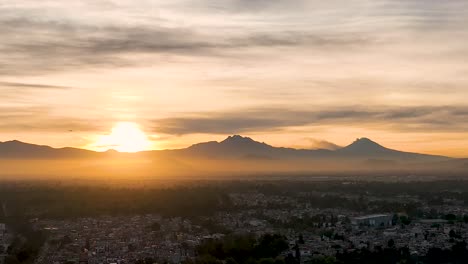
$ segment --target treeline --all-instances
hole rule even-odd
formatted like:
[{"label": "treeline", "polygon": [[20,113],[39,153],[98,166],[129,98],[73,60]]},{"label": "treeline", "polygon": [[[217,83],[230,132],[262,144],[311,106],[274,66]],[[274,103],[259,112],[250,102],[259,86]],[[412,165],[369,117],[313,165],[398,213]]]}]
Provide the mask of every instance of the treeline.
[{"label": "treeline", "polygon": [[0,187],[0,201],[4,201],[8,208],[9,214],[17,216],[61,218],[107,215],[126,215],[156,213],[167,216],[181,216],[186,217],[202,215],[210,215],[218,211],[231,208],[231,202],[228,195],[221,190],[207,186],[203,187],[184,187],[168,189],[118,189],[94,187],[68,187],[30,186],[15,186],[13,187]]},{"label": "treeline", "polygon": [[[358,195],[363,194],[384,196],[388,197],[400,194],[407,194],[424,196],[430,194],[436,193],[445,194],[456,197],[459,194],[468,193],[468,181],[455,180],[439,181],[390,182],[378,182],[360,181],[354,180],[350,175],[349,180],[342,179],[338,180],[312,181],[303,180],[299,181],[289,180],[263,181],[259,180],[254,182],[242,181],[233,181],[229,183],[227,188],[233,191],[243,192],[246,191],[257,191],[269,195],[303,192],[330,192],[354,194]],[[294,179],[293,175],[290,179]]]},{"label": "treeline", "polygon": [[10,246],[5,250],[8,255],[5,260],[5,264],[10,264],[33,263],[38,254],[46,239],[46,233],[38,230],[34,230],[29,222],[25,219],[21,217],[9,217],[5,220],[7,224],[15,236],[13,241]]},{"label": "treeline", "polygon": [[[445,204],[448,197],[457,201],[468,201],[468,182],[449,181],[443,182],[381,183],[328,181],[324,182],[290,181],[256,181],[250,182],[234,181],[232,182],[208,182],[162,189],[140,189],[100,187],[80,187],[24,184],[0,186],[0,201],[5,202],[9,214],[14,215],[28,214],[30,216],[64,218],[69,217],[95,216],[105,214],[111,215],[156,213],[167,216],[180,216],[184,217],[199,216],[208,216],[222,210],[242,210],[246,207],[259,205],[242,205],[236,208],[229,197],[229,193],[247,193],[252,192],[261,193],[267,196],[287,196],[295,198],[299,206],[306,203],[315,208],[344,208],[357,211],[377,212],[405,212],[412,217],[425,217],[419,209],[419,203],[409,201],[395,202],[367,199],[372,196],[385,197],[393,197],[404,194],[416,195],[425,201],[438,204]],[[266,207],[277,208],[281,206],[292,206],[288,204],[274,203]]]},{"label": "treeline", "polygon": [[[208,216],[220,211],[231,211],[248,209],[250,205],[235,206],[229,197],[229,193],[235,192],[228,186],[213,186],[179,187],[168,189],[118,189],[94,187],[52,187],[40,186],[0,188],[0,201],[4,201],[7,206],[10,215],[27,215],[31,217],[65,218],[106,215],[127,215],[157,213],[166,216],[179,216],[183,217]],[[334,195],[322,195],[312,194],[305,196],[296,196],[292,193],[285,193],[278,191],[284,195],[290,195],[297,200],[298,206],[302,206],[307,203],[316,208],[345,208],[350,210],[376,212],[406,212],[411,215],[417,215],[418,204],[410,203],[391,203],[383,201],[369,201],[365,199],[351,199]],[[278,208],[275,203],[268,206],[268,208]]]}]

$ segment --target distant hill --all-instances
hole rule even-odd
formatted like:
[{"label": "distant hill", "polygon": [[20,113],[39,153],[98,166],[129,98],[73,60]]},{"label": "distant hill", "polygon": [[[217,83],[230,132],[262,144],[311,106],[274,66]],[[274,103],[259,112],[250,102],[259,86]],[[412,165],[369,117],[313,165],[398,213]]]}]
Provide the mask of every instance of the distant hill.
[{"label": "distant hill", "polygon": [[27,159],[31,158],[38,159],[65,158],[77,158],[88,157],[91,155],[95,154],[95,152],[87,150],[75,148],[62,148],[58,149],[47,146],[37,145],[21,142],[22,141],[12,140],[14,141],[0,142],[0,158],[7,159]]},{"label": "distant hill", "polygon": [[[68,174],[69,172],[90,171],[97,175],[106,170],[109,175],[117,173],[124,174],[139,174],[152,175],[159,172],[177,172],[186,176],[196,172],[202,175],[211,173],[215,175],[219,172],[289,172],[365,170],[437,170],[441,171],[452,170],[468,170],[468,161],[441,156],[406,152],[387,148],[367,138],[360,138],[349,145],[335,150],[317,149],[300,149],[276,147],[256,141],[251,138],[233,135],[220,142],[213,141],[195,144],[187,148],[171,150],[147,151],[136,153],[120,153],[115,151],[97,152],[74,148],[55,148],[16,141],[0,142],[0,158],[9,169],[8,173],[14,174],[18,171],[23,171],[22,165],[35,173],[32,163],[24,163],[23,160],[36,160],[35,165],[52,171],[51,167],[56,166],[61,168],[60,174]],[[55,164],[50,166],[40,160],[52,160]]]},{"label": "distant hill", "polygon": [[413,162],[436,161],[442,161],[451,160],[448,157],[407,152],[400,151],[387,148],[367,138],[360,138],[348,146],[334,150],[314,149],[302,149],[282,148],[274,147],[265,143],[257,142],[250,138],[237,135],[231,136],[220,142],[209,142],[196,144],[186,149],[179,150],[185,154],[189,154],[193,156],[201,156],[213,158],[233,158],[256,157],[276,159],[281,159],[306,158],[324,160],[334,159],[341,160],[379,160],[396,161]]},{"label": "distant hill", "polygon": [[275,147],[262,142],[258,142],[248,137],[243,137],[239,135],[230,136],[221,142],[214,141],[196,144],[186,149],[179,150],[183,153],[195,156],[201,156],[213,158],[248,158],[271,159],[311,158],[322,158],[329,157],[332,151],[328,150],[312,150]]},{"label": "distant hill", "polygon": [[193,145],[183,151],[189,154],[202,155],[206,156],[219,157],[227,157],[249,155],[261,155],[270,154],[276,149],[269,145],[255,141],[251,138],[234,135],[236,136],[231,136],[220,142],[213,141],[211,142],[201,143]]},{"label": "distant hill", "polygon": [[335,153],[339,156],[351,158],[367,158],[375,160],[380,159],[406,161],[416,161],[420,162],[425,161],[442,161],[449,160],[450,158],[442,156],[422,154],[416,153],[406,152],[390,149],[383,146],[367,138],[359,138],[351,144],[335,151]]},{"label": "distant hill", "polygon": [[[229,158],[290,159],[298,158],[307,159],[341,159],[383,160],[424,161],[447,161],[452,159],[448,157],[407,152],[400,151],[387,148],[367,138],[360,138],[348,146],[336,150],[314,149],[296,149],[290,148],[274,147],[265,143],[256,141],[251,138],[238,135],[233,135],[220,142],[213,141],[195,144],[187,148],[167,151],[149,151],[143,152],[147,155],[155,154],[162,155],[169,152],[173,155],[177,155],[218,159]],[[48,146],[36,145],[14,140],[15,141],[0,142],[0,158],[13,158],[17,159],[28,158],[46,159],[51,158],[79,158],[121,155],[129,156],[142,154],[140,153],[117,153],[116,151],[98,152],[75,148],[53,148]]]}]

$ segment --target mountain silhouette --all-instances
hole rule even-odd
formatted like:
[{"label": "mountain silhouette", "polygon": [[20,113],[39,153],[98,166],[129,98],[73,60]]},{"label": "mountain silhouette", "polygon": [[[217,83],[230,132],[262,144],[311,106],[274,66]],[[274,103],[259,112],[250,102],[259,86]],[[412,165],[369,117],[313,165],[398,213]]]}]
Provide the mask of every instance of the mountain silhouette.
[{"label": "mountain silhouette", "polygon": [[25,159],[32,158],[39,159],[62,158],[74,158],[87,157],[93,154],[95,152],[87,150],[75,148],[62,148],[58,149],[48,146],[31,144],[22,142],[17,140],[11,140],[13,141],[0,142],[0,158],[7,159]]},{"label": "mountain silhouette", "polygon": [[410,162],[422,162],[445,161],[452,159],[442,156],[430,155],[400,151],[387,148],[367,138],[359,138],[351,144],[345,147],[336,150],[312,149],[296,149],[290,148],[274,147],[265,143],[256,141],[251,138],[238,135],[233,135],[220,142],[213,141],[195,144],[187,148],[183,149],[160,151],[147,151],[140,153],[119,153],[114,151],[98,152],[74,148],[54,148],[47,146],[36,145],[17,141],[0,142],[0,158],[5,159],[44,159],[89,158],[121,156],[130,157],[140,155],[159,157],[166,155],[173,157],[183,157],[217,159],[277,159],[292,160],[297,159],[337,161],[341,160],[360,160],[364,161],[373,160],[399,161]]},{"label": "mountain silhouette", "polygon": [[390,149],[383,146],[367,138],[358,138],[351,144],[335,151],[340,156],[346,156],[350,158],[361,158],[365,157],[371,159],[385,159],[405,161],[440,161],[449,159],[449,158],[442,156],[422,154],[402,151]]},{"label": "mountain silhouette", "polygon": [[347,146],[340,149],[341,152],[356,153],[354,154],[365,153],[377,153],[382,152],[391,151],[390,149],[386,148],[379,144],[367,138],[358,138],[351,144]]},{"label": "mountain silhouette", "polygon": [[273,155],[276,149],[269,145],[255,141],[248,137],[243,137],[239,135],[230,136],[221,142],[212,141],[212,142],[201,143],[193,145],[185,150],[186,154],[197,155],[201,155],[211,157],[229,157],[256,156],[265,157],[271,155]]},{"label": "mountain silhouette", "polygon": [[251,157],[274,159],[303,159],[326,160],[364,160],[362,161],[388,160],[389,164],[393,161],[415,162],[434,161],[443,161],[451,159],[447,157],[407,152],[400,151],[387,148],[367,138],[359,138],[351,144],[345,147],[334,150],[314,149],[299,149],[275,147],[262,142],[258,142],[248,137],[244,137],[237,135],[233,135],[220,142],[213,141],[204,143],[195,144],[188,148],[181,151],[188,155],[195,156],[213,158],[253,158]]}]

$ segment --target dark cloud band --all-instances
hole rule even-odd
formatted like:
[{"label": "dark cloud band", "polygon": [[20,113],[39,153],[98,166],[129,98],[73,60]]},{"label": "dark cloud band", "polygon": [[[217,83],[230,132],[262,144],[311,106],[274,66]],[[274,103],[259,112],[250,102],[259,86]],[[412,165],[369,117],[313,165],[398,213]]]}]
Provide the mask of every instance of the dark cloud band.
[{"label": "dark cloud band", "polygon": [[266,32],[261,30],[255,30],[240,34],[206,34],[198,33],[194,28],[170,28],[156,25],[152,26],[94,26],[79,24],[70,24],[65,22],[39,21],[22,18],[4,20],[0,19],[0,34],[3,40],[0,44],[0,75],[31,75],[45,73],[53,71],[74,70],[89,67],[118,67],[144,63],[133,56],[146,54],[155,55],[206,56],[219,57],[232,56],[233,51],[237,56],[241,56],[244,49],[260,47],[267,49],[278,47],[289,47],[308,46],[320,48],[339,48],[357,46],[373,41],[370,37],[359,34],[320,34],[303,31],[293,31],[271,30]]},{"label": "dark cloud band", "polygon": [[342,107],[333,109],[311,110],[301,110],[273,108],[244,110],[221,113],[206,113],[188,116],[155,120],[153,129],[155,132],[179,135],[201,133],[225,134],[280,130],[290,127],[331,125],[340,126],[368,127],[373,125],[388,129],[406,131],[423,131],[427,132],[436,131],[457,132],[466,130],[468,126],[465,121],[468,117],[468,107],[464,106],[456,107],[449,106],[445,107],[406,107],[402,108],[392,107],[380,107],[366,108],[358,106],[354,107]]},{"label": "dark cloud band", "polygon": [[44,84],[23,83],[13,82],[0,82],[0,88],[3,87],[15,88],[34,89],[53,89],[62,90],[73,89],[73,87],[65,86],[48,85]]}]

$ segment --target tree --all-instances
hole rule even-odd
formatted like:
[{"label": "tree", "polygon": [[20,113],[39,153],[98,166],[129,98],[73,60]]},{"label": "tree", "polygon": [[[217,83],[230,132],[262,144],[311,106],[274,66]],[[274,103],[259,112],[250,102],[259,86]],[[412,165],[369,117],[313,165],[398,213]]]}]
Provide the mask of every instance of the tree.
[{"label": "tree", "polygon": [[406,216],[401,216],[400,219],[401,223],[405,225],[409,225],[411,223],[411,219]]},{"label": "tree", "polygon": [[449,221],[455,221],[457,218],[457,216],[453,214],[447,214],[446,216],[445,214],[445,219]]},{"label": "tree", "polygon": [[297,264],[297,261],[291,253],[289,253],[285,259],[285,264]]},{"label": "tree", "polygon": [[161,226],[160,223],[156,222],[154,222],[150,227],[152,231],[159,231],[161,230]]},{"label": "tree", "polygon": [[259,244],[256,246],[255,250],[257,254],[258,257],[263,258],[274,258],[278,256],[278,255],[289,248],[289,244],[286,240],[286,238],[280,235],[274,235],[266,234],[260,238]]},{"label": "tree", "polygon": [[392,239],[391,238],[388,242],[388,247],[390,248],[394,248],[395,246],[395,241]]},{"label": "tree", "polygon": [[234,258],[230,257],[226,259],[226,264],[238,264],[238,263]]},{"label": "tree", "polygon": [[451,229],[449,233],[449,236],[452,238],[457,239],[461,238],[461,235],[456,232],[455,230]]},{"label": "tree", "polygon": [[392,225],[394,225],[398,224],[399,218],[397,214],[394,214],[392,218]]},{"label": "tree", "polygon": [[[264,263],[268,259],[269,262],[273,262],[276,257],[289,248],[289,245],[284,236],[267,234],[257,240],[251,236],[227,236],[222,239],[216,240],[210,240],[206,241],[197,247],[197,251],[200,256],[209,256],[220,261],[227,261],[239,263],[245,263],[249,262],[256,263],[263,259]],[[197,264],[199,260],[197,259]]]},{"label": "tree", "polygon": [[302,234],[300,234],[298,239],[298,243],[301,244],[305,244],[305,242]]},{"label": "tree", "polygon": [[261,264],[275,264],[275,260],[272,258],[263,258],[261,259],[256,263]]}]

